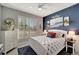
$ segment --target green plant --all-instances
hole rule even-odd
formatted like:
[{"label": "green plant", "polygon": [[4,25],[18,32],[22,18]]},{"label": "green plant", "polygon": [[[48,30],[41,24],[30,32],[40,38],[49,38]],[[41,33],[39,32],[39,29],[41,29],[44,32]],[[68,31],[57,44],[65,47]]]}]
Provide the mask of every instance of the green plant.
[{"label": "green plant", "polygon": [[6,18],[3,22],[3,30],[13,30],[14,28],[15,23],[13,18]]}]

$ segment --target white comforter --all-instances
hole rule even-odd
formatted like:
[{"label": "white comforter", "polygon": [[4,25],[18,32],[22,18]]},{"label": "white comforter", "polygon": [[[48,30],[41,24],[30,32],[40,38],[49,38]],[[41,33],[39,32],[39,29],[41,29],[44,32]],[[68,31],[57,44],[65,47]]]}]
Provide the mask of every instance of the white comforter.
[{"label": "white comforter", "polygon": [[31,37],[33,38],[29,39],[29,44],[35,52],[39,55],[44,55],[51,54],[55,55],[59,53],[65,46],[65,39],[63,38],[51,38],[44,36],[38,36],[34,37]]}]

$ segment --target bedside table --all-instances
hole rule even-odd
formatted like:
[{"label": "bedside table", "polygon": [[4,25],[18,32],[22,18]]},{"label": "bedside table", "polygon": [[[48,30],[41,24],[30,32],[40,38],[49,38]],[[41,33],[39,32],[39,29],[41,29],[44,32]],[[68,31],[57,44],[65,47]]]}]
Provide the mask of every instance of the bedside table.
[{"label": "bedside table", "polygon": [[[74,50],[75,43],[76,41],[72,39],[69,39],[69,37],[66,41],[66,52],[68,52],[68,50],[70,50],[74,56],[74,52],[75,48]],[[69,48],[69,49],[68,49],[68,48]]]}]

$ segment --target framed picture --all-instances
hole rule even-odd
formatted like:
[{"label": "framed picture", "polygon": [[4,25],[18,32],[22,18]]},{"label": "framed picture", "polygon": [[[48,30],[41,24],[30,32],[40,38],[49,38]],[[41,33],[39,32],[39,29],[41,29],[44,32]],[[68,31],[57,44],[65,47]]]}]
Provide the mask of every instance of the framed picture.
[{"label": "framed picture", "polygon": [[60,17],[52,19],[50,21],[50,27],[54,28],[55,27],[63,26],[63,17]]},{"label": "framed picture", "polygon": [[50,26],[50,21],[51,20],[47,21],[47,26],[45,27],[49,28]]},{"label": "framed picture", "polygon": [[63,22],[64,26],[69,26],[69,15],[68,17],[64,17],[64,21]]}]

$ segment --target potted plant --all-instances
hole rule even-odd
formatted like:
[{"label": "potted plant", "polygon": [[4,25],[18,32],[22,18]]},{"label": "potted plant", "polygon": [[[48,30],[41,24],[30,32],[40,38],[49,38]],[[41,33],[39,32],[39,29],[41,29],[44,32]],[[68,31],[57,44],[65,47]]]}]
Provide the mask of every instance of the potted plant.
[{"label": "potted plant", "polygon": [[13,18],[6,18],[3,22],[2,26],[3,24],[2,29],[3,30],[14,30],[15,23]]}]

